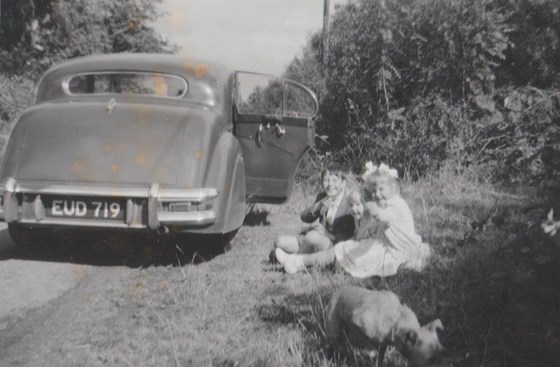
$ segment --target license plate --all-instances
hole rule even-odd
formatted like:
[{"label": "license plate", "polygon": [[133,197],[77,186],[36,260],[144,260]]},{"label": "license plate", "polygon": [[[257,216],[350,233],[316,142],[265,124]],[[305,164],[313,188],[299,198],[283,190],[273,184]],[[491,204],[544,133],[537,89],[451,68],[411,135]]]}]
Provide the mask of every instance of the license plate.
[{"label": "license plate", "polygon": [[118,200],[102,198],[83,198],[77,199],[55,198],[48,198],[45,203],[46,214],[50,217],[69,217],[73,218],[123,220],[125,216],[125,206],[123,200]]}]

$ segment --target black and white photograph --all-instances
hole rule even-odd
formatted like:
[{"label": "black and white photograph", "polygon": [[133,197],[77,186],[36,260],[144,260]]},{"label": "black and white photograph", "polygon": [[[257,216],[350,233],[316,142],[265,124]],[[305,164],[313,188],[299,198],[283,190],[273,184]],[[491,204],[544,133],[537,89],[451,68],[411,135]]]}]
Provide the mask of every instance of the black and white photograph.
[{"label": "black and white photograph", "polygon": [[550,367],[560,365],[560,0],[0,0],[0,366],[36,367],[189,366],[242,367],[326,366],[429,367]]}]

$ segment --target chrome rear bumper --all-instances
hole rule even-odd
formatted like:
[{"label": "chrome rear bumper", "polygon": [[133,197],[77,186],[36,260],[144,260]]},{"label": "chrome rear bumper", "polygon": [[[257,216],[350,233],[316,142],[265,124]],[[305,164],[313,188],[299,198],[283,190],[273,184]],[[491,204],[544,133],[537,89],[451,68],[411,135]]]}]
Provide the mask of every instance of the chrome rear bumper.
[{"label": "chrome rear bumper", "polygon": [[[162,188],[157,182],[147,187],[131,187],[121,188],[104,186],[51,184],[32,182],[18,182],[12,178],[8,178],[0,188],[0,220],[10,223],[15,222],[19,223],[54,226],[83,227],[127,228],[161,230],[162,226],[198,227],[211,225],[216,222],[216,215],[213,205],[214,200],[220,193],[214,188],[181,189],[173,188]],[[112,198],[120,200],[126,203],[124,219],[120,220],[99,218],[81,218],[69,216],[53,216],[48,213],[49,208],[45,206],[45,198],[50,196],[63,197],[69,200],[76,198]],[[187,210],[173,210],[172,205],[183,205]]]}]

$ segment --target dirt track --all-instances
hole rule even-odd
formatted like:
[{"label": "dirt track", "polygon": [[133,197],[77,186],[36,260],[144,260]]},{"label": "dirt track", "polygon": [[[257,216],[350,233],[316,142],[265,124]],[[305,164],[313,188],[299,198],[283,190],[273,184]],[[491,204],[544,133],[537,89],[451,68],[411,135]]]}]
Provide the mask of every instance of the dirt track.
[{"label": "dirt track", "polygon": [[[15,313],[19,314],[28,309],[40,307],[63,294],[63,293],[77,284],[84,274],[84,268],[77,265],[11,258],[0,262],[0,314],[0,319]],[[0,229],[0,256],[7,254],[17,254],[18,250],[9,238],[5,224],[1,224]]]},{"label": "dirt track", "polygon": [[[52,246],[55,241],[64,241],[64,239],[56,238],[45,244],[45,248],[32,251],[23,251],[10,240],[5,223],[0,228],[0,366],[15,365],[36,366],[43,365],[60,365],[61,360],[57,360],[53,349],[60,340],[71,335],[72,320],[85,310],[83,306],[87,294],[106,284],[107,278],[102,270],[97,267],[72,261],[74,256],[68,251],[61,251],[61,246]],[[124,267],[118,267],[116,272],[133,271]],[[62,247],[69,247],[67,243]]]},{"label": "dirt track", "polygon": [[[112,329],[105,319],[108,310],[124,311],[119,304],[121,295],[133,293],[134,289],[130,282],[138,268],[144,265],[168,265],[177,263],[177,254],[170,245],[148,246],[146,238],[99,236],[92,234],[55,233],[52,239],[42,248],[31,251],[25,251],[17,247],[10,239],[6,226],[2,223],[0,229],[0,366],[28,366],[127,365],[124,359],[106,360],[105,356],[81,350],[103,340],[88,340],[89,335],[100,335]],[[190,254],[184,253],[185,258],[189,258]]]}]

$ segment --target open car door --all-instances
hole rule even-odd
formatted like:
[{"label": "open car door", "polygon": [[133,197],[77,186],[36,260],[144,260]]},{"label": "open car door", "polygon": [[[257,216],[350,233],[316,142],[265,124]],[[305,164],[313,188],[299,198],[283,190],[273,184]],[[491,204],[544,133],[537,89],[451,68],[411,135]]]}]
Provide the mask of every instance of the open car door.
[{"label": "open car door", "polygon": [[235,80],[234,105],[234,118],[235,134],[241,144],[246,173],[246,198],[247,202],[278,203],[286,201],[291,193],[297,167],[304,153],[313,145],[315,132],[314,117],[318,109],[318,102],[313,92],[304,86],[296,82],[267,75],[247,72],[236,72],[234,76]]}]

